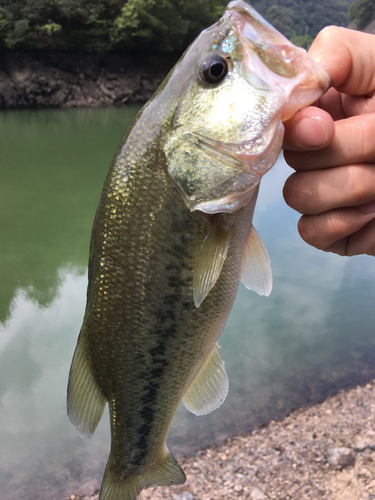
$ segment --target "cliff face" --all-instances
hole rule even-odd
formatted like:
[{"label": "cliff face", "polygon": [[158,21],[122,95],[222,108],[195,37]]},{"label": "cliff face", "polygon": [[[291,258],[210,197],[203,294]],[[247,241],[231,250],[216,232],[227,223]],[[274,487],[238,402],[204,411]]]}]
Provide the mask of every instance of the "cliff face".
[{"label": "cliff face", "polygon": [[0,53],[0,109],[44,108],[49,107],[71,107],[119,105],[126,103],[142,103],[148,100],[164,78],[168,68],[158,68],[144,61],[142,65],[131,56],[118,54],[83,54],[56,52],[48,52],[42,53],[5,51]]}]

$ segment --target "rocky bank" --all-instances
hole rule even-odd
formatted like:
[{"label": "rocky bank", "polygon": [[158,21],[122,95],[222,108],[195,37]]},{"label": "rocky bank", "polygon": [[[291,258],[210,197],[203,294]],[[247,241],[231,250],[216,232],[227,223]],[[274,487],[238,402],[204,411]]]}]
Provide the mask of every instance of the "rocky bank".
[{"label": "rocky bank", "polygon": [[168,63],[158,64],[151,60],[147,61],[135,56],[119,54],[86,54],[59,52],[24,52],[2,51],[0,55],[0,109],[44,108],[49,107],[93,107],[146,102],[157,88],[171,67]]},{"label": "rocky bank", "polygon": [[[280,422],[272,421],[267,425],[245,436],[231,438],[224,445],[202,450],[197,454],[180,461],[188,480],[183,486],[151,488],[143,491],[138,500],[329,500],[375,500],[375,380],[364,386],[340,393],[315,406],[297,410]],[[80,498],[73,493],[66,500],[98,500],[98,492]]]}]

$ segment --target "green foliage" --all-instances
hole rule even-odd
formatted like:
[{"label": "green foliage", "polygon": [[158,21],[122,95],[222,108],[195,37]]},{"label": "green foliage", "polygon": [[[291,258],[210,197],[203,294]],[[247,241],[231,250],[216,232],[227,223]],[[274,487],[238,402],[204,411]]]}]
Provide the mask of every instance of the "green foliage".
[{"label": "green foliage", "polygon": [[284,34],[289,39],[294,33],[295,15],[292,8],[278,4],[270,6],[267,10],[266,15],[267,20],[278,30]]},{"label": "green foliage", "polygon": [[362,30],[375,18],[375,0],[358,0],[349,7],[348,17],[349,21],[354,21],[357,29]]},{"label": "green foliage", "polygon": [[111,31],[111,39],[115,46],[127,48],[144,48],[151,44],[153,41],[158,40],[158,44],[159,50],[168,52],[173,51],[174,47],[179,46],[181,39],[184,39],[188,31],[188,21],[183,19],[181,15],[171,1],[165,0],[161,0],[157,2],[154,0],[128,0],[126,4],[122,7],[120,15],[114,21]]},{"label": "green foliage", "polygon": [[[289,39],[293,37],[308,37],[315,38],[319,31],[328,25],[346,26],[348,24],[347,15],[348,10],[351,0],[325,0],[324,2],[317,0],[252,0],[252,5],[256,9],[272,24]],[[308,38],[302,41],[306,46]]]},{"label": "green foliage", "polygon": [[15,46],[20,42],[26,38],[30,31],[29,21],[26,19],[21,19],[15,21],[13,25],[13,30],[9,31],[5,39],[6,44],[9,48],[13,48]]},{"label": "green foliage", "polygon": [[41,26],[37,25],[36,28],[38,30],[42,33],[47,34],[45,35],[50,36],[57,32],[61,31],[62,27],[60,24],[55,23],[51,21],[48,21],[50,22]]},{"label": "green foliage", "polygon": [[[120,50],[125,51],[142,51],[162,53],[181,53],[200,31],[214,22],[220,17],[229,0],[1,0],[0,11],[0,48],[44,50],[48,49],[81,50],[96,52]],[[317,0],[251,0],[252,5],[272,24],[280,31],[300,45],[307,47],[320,29],[329,24],[346,25],[348,8],[352,0],[325,0],[324,3]],[[350,8],[349,15],[359,21],[364,15],[369,19],[369,5],[374,6],[375,0],[359,0]]]},{"label": "green foliage", "polygon": [[89,51],[130,50],[146,50],[160,52],[181,52],[200,31],[217,20],[222,13],[226,4],[225,0],[45,0],[2,0],[0,10],[0,47],[19,49],[77,49]]},{"label": "green foliage", "polygon": [[293,44],[303,48],[307,50],[309,49],[313,41],[313,38],[309,35],[308,34],[304,36],[297,35],[293,35],[290,39],[290,40]]}]

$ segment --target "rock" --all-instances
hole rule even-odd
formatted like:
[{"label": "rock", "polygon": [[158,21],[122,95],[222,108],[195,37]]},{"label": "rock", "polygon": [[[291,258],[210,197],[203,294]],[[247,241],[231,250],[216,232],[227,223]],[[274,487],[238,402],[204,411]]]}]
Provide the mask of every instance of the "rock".
[{"label": "rock", "polygon": [[353,449],[357,452],[361,452],[365,451],[365,449],[369,447],[369,444],[366,442],[360,439],[357,439],[354,444],[353,447]]},{"label": "rock", "polygon": [[173,500],[196,500],[190,492],[187,491],[179,494],[172,494],[172,496]]},{"label": "rock", "polygon": [[354,457],[351,450],[348,448],[332,448],[327,451],[327,459],[330,465],[342,468],[354,465]]},{"label": "rock", "polygon": [[263,500],[266,498],[264,494],[258,488],[254,488],[251,492],[250,495],[250,499],[253,500]]},{"label": "rock", "polygon": [[0,109],[63,107],[99,106],[126,103],[142,103],[147,101],[160,84],[170,67],[159,68],[151,65],[149,61],[144,63],[146,68],[140,69],[138,61],[133,61],[131,56],[115,54],[85,54],[43,51],[37,52],[0,51]]}]

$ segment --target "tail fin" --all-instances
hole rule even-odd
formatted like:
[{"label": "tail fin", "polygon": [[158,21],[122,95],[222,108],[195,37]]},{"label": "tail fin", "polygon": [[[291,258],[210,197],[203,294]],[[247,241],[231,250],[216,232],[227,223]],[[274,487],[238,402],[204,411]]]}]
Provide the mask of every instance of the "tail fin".
[{"label": "tail fin", "polygon": [[167,452],[164,462],[158,467],[128,480],[119,481],[118,476],[111,471],[110,460],[107,465],[104,475],[99,500],[135,500],[140,492],[144,489],[152,486],[173,485],[179,485],[185,483],[186,477],[182,469],[173,456]]}]

